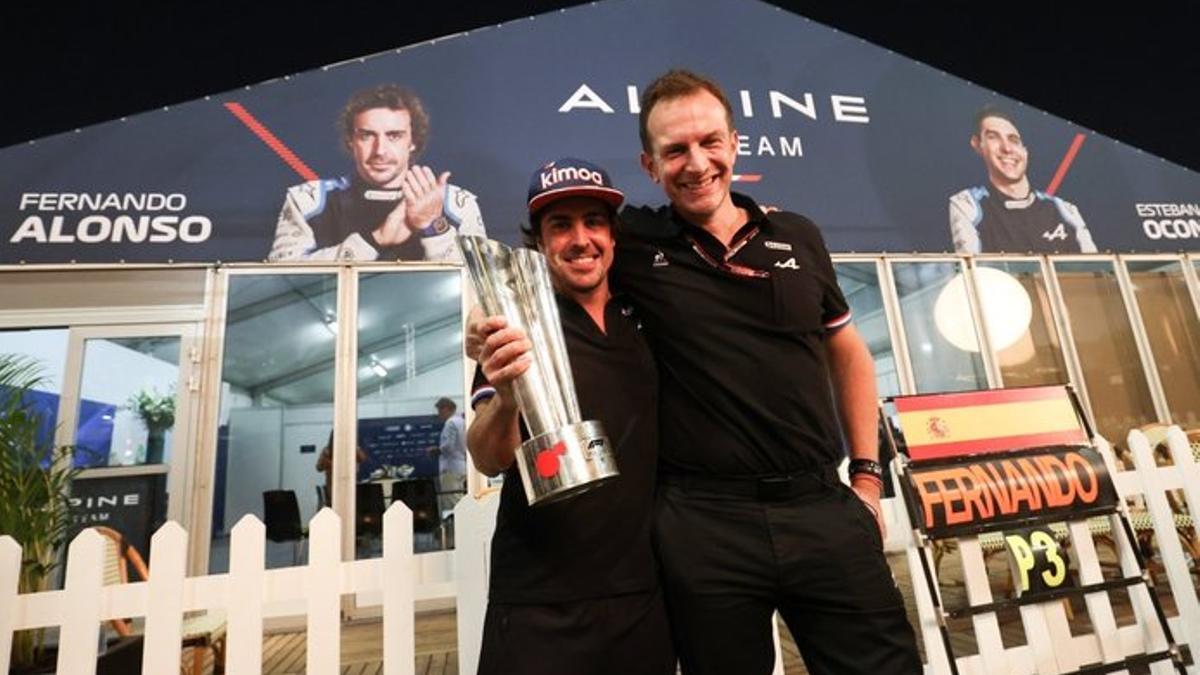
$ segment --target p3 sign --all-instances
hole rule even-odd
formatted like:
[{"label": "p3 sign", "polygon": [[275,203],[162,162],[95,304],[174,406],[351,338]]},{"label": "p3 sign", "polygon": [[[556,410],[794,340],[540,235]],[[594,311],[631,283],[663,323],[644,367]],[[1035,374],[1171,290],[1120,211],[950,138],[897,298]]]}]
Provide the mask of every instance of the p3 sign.
[{"label": "p3 sign", "polygon": [[1070,562],[1065,550],[1061,547],[1052,530],[1047,527],[1035,527],[1004,533],[1005,543],[1010,555],[1010,563],[1018,596],[1029,594],[1035,595],[1060,590],[1070,585]]}]

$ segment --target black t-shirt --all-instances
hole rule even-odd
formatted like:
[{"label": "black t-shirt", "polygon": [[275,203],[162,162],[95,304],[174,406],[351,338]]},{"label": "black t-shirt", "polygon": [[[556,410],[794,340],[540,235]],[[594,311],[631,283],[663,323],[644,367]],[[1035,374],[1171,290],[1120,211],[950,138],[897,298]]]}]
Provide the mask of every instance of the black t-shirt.
[{"label": "black t-shirt", "polygon": [[809,470],[840,461],[843,454],[828,375],[825,335],[849,322],[849,308],[839,288],[829,255],[817,227],[804,216],[779,211],[766,217],[750,198],[733,194],[734,204],[750,213],[749,222],[734,236],[729,249],[707,232],[680,219],[671,209],[627,208],[621,213],[624,228],[610,281],[635,302],[658,361],[660,373],[660,458],[665,471],[725,475],[767,475]]},{"label": "black t-shirt", "polygon": [[[614,448],[620,476],[603,485],[566,500],[535,507],[528,506],[516,464],[506,470],[492,548],[490,599],[502,603],[553,603],[648,591],[658,584],[650,536],[656,465],[658,383],[653,358],[628,303],[614,297],[605,307],[606,334],[601,332],[583,308],[572,300],[558,296],[558,306],[583,420],[600,420]],[[490,389],[480,370],[476,370],[473,400],[477,401]],[[528,436],[522,423],[522,439]]]}]

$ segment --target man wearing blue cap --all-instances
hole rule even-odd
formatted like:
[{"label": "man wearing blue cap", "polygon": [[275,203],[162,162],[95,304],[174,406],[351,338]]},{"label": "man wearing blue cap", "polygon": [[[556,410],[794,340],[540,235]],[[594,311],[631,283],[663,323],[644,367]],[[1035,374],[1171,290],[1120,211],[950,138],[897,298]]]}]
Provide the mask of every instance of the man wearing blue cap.
[{"label": "man wearing blue cap", "polygon": [[621,477],[568,500],[529,508],[514,461],[514,449],[526,438],[513,392],[512,381],[528,368],[530,343],[518,328],[504,328],[500,318],[488,320],[489,337],[480,354],[472,400],[477,415],[468,433],[468,446],[477,467],[487,475],[505,474],[492,550],[489,597],[479,669],[479,674],[626,674],[666,675],[674,672],[675,661],[651,545],[651,509],[654,497],[657,437],[657,371],[630,305],[610,291],[607,273],[613,262],[616,210],[624,199],[604,170],[588,162],[569,158],[546,164],[534,173],[528,193],[530,226],[522,231],[528,245],[544,253],[555,291],[583,419],[601,420],[614,446]]}]

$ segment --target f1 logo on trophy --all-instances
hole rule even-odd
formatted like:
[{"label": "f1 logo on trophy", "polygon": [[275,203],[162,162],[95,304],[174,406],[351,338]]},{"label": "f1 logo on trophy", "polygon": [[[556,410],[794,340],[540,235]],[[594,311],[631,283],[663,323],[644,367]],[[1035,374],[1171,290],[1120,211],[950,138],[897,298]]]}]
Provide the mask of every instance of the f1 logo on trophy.
[{"label": "f1 logo on trophy", "polygon": [[513,382],[516,398],[531,438],[516,449],[516,460],[528,503],[538,505],[564,499],[601,484],[619,475],[612,447],[599,421],[583,421],[579,406],[552,285],[544,256],[533,250],[512,248],[496,241],[477,236],[459,236],[460,247],[478,297],[487,315],[504,315],[510,325],[522,329],[532,344],[530,368]]}]

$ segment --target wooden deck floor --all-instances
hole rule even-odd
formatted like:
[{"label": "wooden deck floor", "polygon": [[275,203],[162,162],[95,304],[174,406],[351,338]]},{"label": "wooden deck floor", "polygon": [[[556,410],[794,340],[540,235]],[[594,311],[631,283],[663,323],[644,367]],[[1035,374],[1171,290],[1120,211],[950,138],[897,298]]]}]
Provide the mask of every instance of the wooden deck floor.
[{"label": "wooden deck floor", "polygon": [[[416,627],[416,675],[458,675],[455,612],[449,610],[418,615]],[[382,672],[382,655],[381,628],[378,622],[348,623],[342,630],[342,675],[375,675]],[[264,637],[263,674],[280,675],[305,672],[305,635],[301,632],[268,635]],[[943,576],[942,598],[949,608],[966,604],[965,591],[957,575],[960,568],[956,554],[951,553],[943,562],[941,572]],[[950,623],[952,647],[958,656],[976,653],[975,640],[968,620]],[[784,626],[780,628],[785,671],[789,675],[808,675],[798,650]],[[905,596],[911,623],[917,625],[906,562],[902,556],[894,555],[889,558],[896,578]],[[1000,614],[1002,636],[1006,645],[1024,644],[1026,640],[1016,609]],[[999,597],[1004,585],[1001,580],[1007,577],[1007,561],[1000,555],[991,557],[989,564],[994,590]],[[1114,592],[1110,594],[1120,626],[1133,622],[1127,594]],[[1078,634],[1089,630],[1086,610],[1081,601],[1073,606],[1072,632]],[[204,675],[212,673],[212,655],[206,655]],[[1169,615],[1175,614],[1168,592],[1164,604]],[[185,663],[191,664],[191,652],[184,652]],[[1106,557],[1101,551],[1102,563]]]}]

